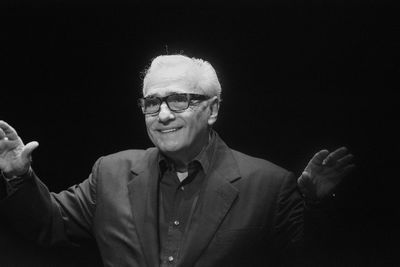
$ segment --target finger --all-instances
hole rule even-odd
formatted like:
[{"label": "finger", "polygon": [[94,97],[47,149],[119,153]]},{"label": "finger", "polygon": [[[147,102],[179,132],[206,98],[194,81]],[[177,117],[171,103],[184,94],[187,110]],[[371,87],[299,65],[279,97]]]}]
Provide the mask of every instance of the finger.
[{"label": "finger", "polygon": [[0,142],[3,138],[7,138],[5,133],[0,127]]},{"label": "finger", "polygon": [[7,136],[5,139],[4,137],[4,139],[0,141],[0,153],[6,150],[10,150],[13,149],[18,146],[19,143],[18,140],[8,140]]},{"label": "finger", "polygon": [[324,165],[326,165],[330,166],[334,164],[334,163],[345,155],[346,155],[347,151],[348,151],[346,147],[342,147],[340,148],[339,148],[333,152],[329,154],[323,162]]},{"label": "finger", "polygon": [[312,180],[311,175],[309,172],[304,171],[300,177],[298,178],[297,182],[300,189],[303,194],[306,195],[310,196],[311,191],[310,189],[314,187],[313,184]]},{"label": "finger", "polygon": [[34,141],[25,145],[25,146],[21,154],[21,158],[24,160],[31,160],[31,155],[34,149],[35,150],[39,145],[39,143],[35,141]]},{"label": "finger", "polygon": [[349,164],[351,165],[347,165],[343,170],[342,175],[343,177],[347,175],[353,171],[356,167],[354,164]]},{"label": "finger", "polygon": [[355,157],[351,154],[348,154],[337,161],[337,166],[338,168],[342,168],[346,166],[347,164],[348,166],[353,159]]},{"label": "finger", "polygon": [[348,165],[341,170],[340,174],[339,174],[334,177],[335,183],[336,184],[337,184],[341,183],[343,179],[344,179],[354,170],[356,166],[353,164],[349,165]]},{"label": "finger", "polygon": [[309,173],[304,171],[301,176],[297,179],[297,183],[301,190],[302,191],[304,191],[305,187],[306,180],[305,182],[306,179],[307,181]]},{"label": "finger", "polygon": [[305,171],[303,171],[301,175],[298,179],[297,181],[300,186],[300,184],[303,185],[306,183],[307,183],[307,181],[311,180],[311,174],[309,172]]},{"label": "finger", "polygon": [[16,133],[15,129],[4,121],[0,121],[0,127],[4,132],[6,136],[10,139],[14,140],[18,138],[17,131]]},{"label": "finger", "polygon": [[325,149],[323,150],[321,150],[315,154],[314,155],[309,162],[306,167],[305,171],[311,172],[311,170],[310,169],[313,164],[318,165],[322,165],[323,160],[326,158],[329,153],[329,151]]}]

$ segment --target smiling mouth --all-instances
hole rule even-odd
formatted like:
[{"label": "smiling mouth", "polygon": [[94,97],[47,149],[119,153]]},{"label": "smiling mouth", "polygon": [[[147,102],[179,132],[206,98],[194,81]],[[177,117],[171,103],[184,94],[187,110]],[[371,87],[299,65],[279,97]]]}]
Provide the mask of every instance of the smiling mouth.
[{"label": "smiling mouth", "polygon": [[182,128],[180,127],[176,128],[172,128],[168,129],[158,130],[160,133],[169,133],[178,131],[178,130]]}]

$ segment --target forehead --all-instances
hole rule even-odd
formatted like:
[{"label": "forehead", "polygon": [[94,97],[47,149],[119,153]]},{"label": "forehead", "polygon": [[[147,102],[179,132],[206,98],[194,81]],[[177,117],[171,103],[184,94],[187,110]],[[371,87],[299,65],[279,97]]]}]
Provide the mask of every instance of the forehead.
[{"label": "forehead", "polygon": [[152,95],[163,96],[173,93],[194,93],[201,94],[205,93],[197,86],[196,78],[193,74],[189,66],[185,65],[179,65],[177,66],[169,67],[156,70],[151,73],[148,78],[147,86],[143,90],[143,95],[146,96]]},{"label": "forehead", "polygon": [[191,85],[184,81],[173,81],[166,83],[162,83],[156,84],[144,90],[143,94],[145,97],[148,96],[153,95],[162,97],[165,96],[169,95],[173,93],[190,93],[203,94],[202,90],[201,90],[196,87]]}]

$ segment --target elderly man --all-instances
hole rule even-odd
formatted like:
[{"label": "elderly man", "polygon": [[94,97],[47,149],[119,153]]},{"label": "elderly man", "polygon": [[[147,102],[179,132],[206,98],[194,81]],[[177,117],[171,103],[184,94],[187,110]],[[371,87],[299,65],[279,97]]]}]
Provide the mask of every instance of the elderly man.
[{"label": "elderly man", "polygon": [[350,171],[352,155],[348,154],[345,148],[341,148],[332,153],[322,150],[313,157],[297,182],[293,174],[267,161],[249,156],[229,148],[212,128],[218,117],[221,89],[215,70],[208,62],[180,55],[168,55],[155,58],[146,73],[143,85],[143,97],[138,101],[144,116],[148,134],[155,147],[144,150],[129,150],[102,157],[97,160],[89,177],[81,183],[57,194],[50,192],[34,173],[31,167],[31,153],[38,145],[37,141],[24,145],[14,129],[4,121],[0,121],[0,167],[2,171],[0,198],[0,212],[22,232],[43,244],[54,244],[92,238],[96,240],[105,266],[259,266],[300,246],[303,238],[304,208],[306,199],[315,199],[327,197],[344,176]]}]

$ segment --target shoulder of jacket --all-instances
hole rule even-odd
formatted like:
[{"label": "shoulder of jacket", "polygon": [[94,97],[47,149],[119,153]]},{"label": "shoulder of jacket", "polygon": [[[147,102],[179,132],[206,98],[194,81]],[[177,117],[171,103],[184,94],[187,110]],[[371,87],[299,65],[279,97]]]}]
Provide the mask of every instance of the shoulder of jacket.
[{"label": "shoulder of jacket", "polygon": [[101,161],[102,166],[103,165],[110,165],[117,166],[121,164],[126,165],[132,167],[136,165],[143,165],[143,163],[148,161],[150,157],[154,156],[157,152],[157,148],[152,147],[145,150],[139,149],[134,149],[126,150],[107,155],[101,157],[98,161]]},{"label": "shoulder of jacket", "polygon": [[239,169],[243,176],[247,176],[253,174],[260,174],[277,177],[287,176],[290,172],[282,167],[279,166],[265,159],[260,158],[251,156],[235,150],[231,149],[233,155],[238,165]]}]

